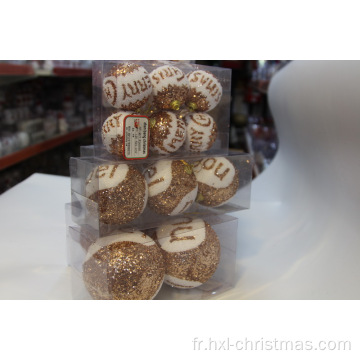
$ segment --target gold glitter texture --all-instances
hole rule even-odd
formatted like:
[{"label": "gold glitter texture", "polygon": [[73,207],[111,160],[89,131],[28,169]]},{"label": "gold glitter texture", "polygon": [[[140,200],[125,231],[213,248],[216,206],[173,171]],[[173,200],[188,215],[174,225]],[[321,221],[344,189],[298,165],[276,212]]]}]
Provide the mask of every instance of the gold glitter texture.
[{"label": "gold glitter texture", "polygon": [[110,153],[114,155],[119,156],[121,159],[123,156],[123,136],[119,135],[116,136],[111,139],[110,149]]},{"label": "gold glitter texture", "polygon": [[[104,123],[102,127],[102,134],[103,142],[108,135],[109,137],[108,133],[113,129],[119,129],[119,133],[121,128],[123,124],[124,115],[121,113],[116,113],[107,118]],[[111,137],[111,142],[108,149],[107,147],[107,149],[111,154],[118,155],[122,156],[123,152],[123,138],[124,137],[119,134],[116,135]]]},{"label": "gold glitter texture", "polygon": [[[135,168],[129,165],[128,168],[128,172],[124,180],[119,184],[117,186],[97,191],[88,198],[97,204],[97,208],[100,223],[107,224],[125,224],[130,222],[139,216],[142,212],[145,205],[146,197],[146,182],[143,175]],[[91,203],[89,203],[88,208],[93,213],[96,209],[91,209]],[[91,181],[99,181],[99,179],[94,179]]]},{"label": "gold glitter texture", "polygon": [[[205,240],[196,248],[184,251],[176,252],[168,252],[161,249],[165,262],[166,274],[183,280],[194,281],[203,283],[210,279],[216,270],[220,260],[220,243],[216,233],[209,224],[204,221],[205,227]],[[183,238],[186,236],[188,241],[192,241],[192,231],[187,229],[181,234]],[[192,226],[187,226],[188,228]]]},{"label": "gold glitter texture", "polygon": [[[153,71],[150,75],[153,85],[154,89],[158,89],[159,91],[154,90],[154,95],[153,100],[155,104],[159,109],[168,110],[179,110],[180,108],[185,102],[188,96],[189,86],[184,74],[181,70],[176,67],[172,66],[162,66]],[[161,86],[164,82],[164,80],[167,84],[167,86]],[[183,82],[186,81],[186,84]]]},{"label": "gold glitter texture", "polygon": [[184,104],[188,96],[189,88],[184,85],[180,86],[174,85],[169,85],[168,87],[159,92],[154,97],[154,102],[159,109],[179,110],[180,106]]},{"label": "gold glitter texture", "polygon": [[99,250],[88,260],[83,264],[83,276],[84,282],[89,292],[94,299],[103,300],[148,300],[153,298],[157,293],[163,282],[165,270],[164,261],[160,250],[155,244],[149,246],[129,241],[121,241],[103,247]]},{"label": "gold glitter texture", "polygon": [[[186,103],[191,111],[197,111],[204,112],[212,109],[215,106],[210,104],[208,100],[212,98],[216,105],[218,104],[222,95],[222,91],[221,84],[219,88],[218,81],[216,78],[211,72],[207,71],[193,71],[187,75],[189,80],[190,88],[189,94]],[[196,88],[202,88],[206,90],[207,96]]]},{"label": "gold glitter texture", "polygon": [[[236,193],[239,187],[239,173],[238,169],[234,166],[235,172],[232,182],[227,187],[223,188],[216,188],[208,185],[204,183],[198,181],[198,195],[196,200],[199,204],[210,207],[215,207],[221,205],[233,197]],[[215,169],[214,175],[218,177],[221,181],[225,177],[229,170],[228,169],[224,171],[220,172],[219,170],[221,163]],[[205,162],[199,163],[194,164],[194,167],[201,165],[202,167],[206,167],[206,160]]]},{"label": "gold glitter texture", "polygon": [[172,127],[172,121],[170,113],[166,111],[162,111],[152,115],[150,119],[150,146],[152,150],[156,151],[156,148],[158,148],[164,153],[170,153],[174,152],[180,148],[183,143],[185,139],[186,134],[185,129],[185,124],[183,120],[179,119],[176,120],[176,129],[174,137],[170,137],[170,130]]},{"label": "gold glitter texture", "polygon": [[208,141],[206,145],[206,150],[210,149],[214,143],[217,137],[218,129],[217,131],[217,126],[215,122],[214,120],[214,122],[211,131],[211,135],[209,137]]},{"label": "gold glitter texture", "polygon": [[[171,167],[172,179],[168,188],[160,194],[153,196],[149,196],[148,203],[149,207],[157,213],[164,215],[170,215],[172,212],[186,195],[192,191],[197,187],[197,182],[194,173],[187,171],[187,166],[180,160],[171,161]],[[156,181],[151,179],[157,174],[153,167],[147,170],[150,177],[148,181],[149,191],[152,185],[151,182]],[[185,205],[184,209],[186,209]]]},{"label": "gold glitter texture", "polygon": [[187,101],[189,109],[192,111],[198,111],[205,112],[205,111],[209,110],[210,106],[206,96],[203,95],[199,92],[195,90],[197,89],[191,88],[189,92],[188,101]]},{"label": "gold glitter texture", "polygon": [[120,76],[126,77],[125,76],[130,73],[134,73],[134,71],[139,69],[140,67],[141,66],[136,64],[130,63],[121,63],[112,67],[110,71],[104,76],[108,77],[113,76],[117,77]]}]

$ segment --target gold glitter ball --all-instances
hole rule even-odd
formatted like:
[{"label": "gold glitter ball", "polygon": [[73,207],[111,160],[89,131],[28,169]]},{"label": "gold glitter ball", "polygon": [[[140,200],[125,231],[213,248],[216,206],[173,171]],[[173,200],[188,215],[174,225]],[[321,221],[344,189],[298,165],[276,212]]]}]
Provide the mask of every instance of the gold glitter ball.
[{"label": "gold glitter ball", "polygon": [[124,142],[124,136],[123,132],[124,128],[124,121],[126,116],[135,114],[132,112],[121,111],[113,114],[108,117],[103,123],[101,132],[102,142],[106,149],[110,154],[114,155],[118,158],[123,158]]},{"label": "gold glitter ball", "polygon": [[148,73],[145,68],[137,64],[128,63],[115,65],[104,77],[103,82],[103,95],[107,102],[113,107],[127,111],[135,111],[145,105],[150,98],[152,91],[152,87]]},{"label": "gold glitter ball", "polygon": [[188,107],[191,111],[199,111],[204,112],[209,110],[210,108],[209,102],[208,102],[207,98],[195,89],[191,89],[189,92],[189,98],[190,100],[188,104],[187,103]]},{"label": "gold glitter ball", "polygon": [[152,115],[150,119],[150,150],[158,154],[168,154],[176,152],[183,144],[185,140],[186,133],[185,124],[183,120],[178,118],[174,112],[168,111],[161,111]]},{"label": "gold glitter ball", "polygon": [[88,291],[93,298],[99,300],[148,300],[152,299],[156,296],[162,285],[165,272],[164,260],[160,250],[153,240],[150,237],[139,231],[133,232],[123,232],[118,234],[100,238],[93,244],[89,248],[83,266],[83,280]]},{"label": "gold glitter ball", "polygon": [[130,222],[137,218],[144,210],[147,202],[148,194],[148,188],[144,177],[135,167],[125,164],[107,165],[96,167],[88,176],[86,182],[86,196],[92,201],[88,201],[88,208],[91,213],[99,218],[100,223],[107,224],[125,224]]},{"label": "gold glitter ball", "polygon": [[179,110],[180,108],[185,102],[188,96],[189,88],[189,82],[182,70],[174,66],[168,65],[164,65],[153,70],[150,74],[150,80],[153,87],[153,100],[155,104],[159,109],[170,110]]},{"label": "gold glitter ball", "polygon": [[160,247],[165,261],[165,283],[174,287],[185,289],[197,287],[201,285],[212,277],[216,270],[220,260],[220,243],[216,233],[209,224],[201,219],[181,218],[165,224],[157,228],[155,234],[154,239]]},{"label": "gold glitter ball", "polygon": [[186,138],[184,144],[185,149],[191,152],[201,152],[209,150],[213,145],[217,137],[218,132],[216,123],[213,118],[213,117],[206,113],[192,113],[185,116],[186,130]]},{"label": "gold glitter ball", "polygon": [[224,157],[215,157],[211,158],[206,158],[193,164],[193,170],[198,183],[198,193],[197,202],[202,205],[210,207],[215,207],[223,205],[234,197],[239,187],[239,172],[232,162]]},{"label": "gold glitter ball", "polygon": [[145,175],[149,190],[149,196],[148,203],[149,207],[157,213],[164,215],[176,215],[184,212],[192,205],[196,198],[197,192],[197,182],[194,173],[189,171],[188,165],[180,160],[160,160],[146,170]]},{"label": "gold glitter ball", "polygon": [[188,79],[190,88],[188,96],[186,103],[190,110],[195,111],[204,112],[212,110],[220,102],[222,95],[222,86],[218,79],[211,72],[202,70],[195,70],[186,75]]}]

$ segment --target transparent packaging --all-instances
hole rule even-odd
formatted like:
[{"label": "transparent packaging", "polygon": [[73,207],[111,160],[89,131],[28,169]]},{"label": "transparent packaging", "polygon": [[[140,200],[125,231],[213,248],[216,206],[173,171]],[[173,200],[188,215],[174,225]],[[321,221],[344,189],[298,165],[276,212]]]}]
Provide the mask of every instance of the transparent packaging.
[{"label": "transparent packaging", "polygon": [[75,223],[79,225],[90,225],[102,235],[123,228],[147,228],[158,225],[170,218],[198,215],[203,216],[228,213],[249,208],[253,164],[250,156],[246,154],[231,154],[226,156],[192,157],[154,158],[143,161],[128,161],[116,162],[90,157],[70,158],[71,192],[72,199],[71,206],[71,214]]},{"label": "transparent packaging", "polygon": [[245,153],[229,153],[229,133],[231,90],[231,70],[173,61],[94,61],[93,66],[93,123],[94,145],[81,147],[80,157],[70,159],[71,201],[66,207],[68,261],[72,274],[73,299],[122,299],[126,300],[155,299],[211,299],[234,286],[237,277],[236,260],[238,219],[226,214],[249,208],[253,165],[252,157]]},{"label": "transparent packaging", "polygon": [[[217,215],[204,217],[186,217],[169,220],[156,227],[123,231],[116,231],[104,237],[100,237],[99,232],[89,226],[76,226],[71,221],[71,216],[67,216],[68,224],[67,237],[68,262],[71,269],[73,299],[93,299],[211,299],[232,288],[237,278],[236,260],[238,219],[228,215]],[[67,203],[66,212],[71,211],[71,206]]]},{"label": "transparent packaging", "polygon": [[[178,61],[94,61],[93,66],[94,139],[95,156],[110,160],[150,158],[159,154],[170,156],[177,154],[181,156],[219,154],[226,154],[229,150],[229,136],[231,89],[231,69],[199,65]],[[140,117],[131,121],[135,115]],[[140,149],[149,149],[143,153]]]}]

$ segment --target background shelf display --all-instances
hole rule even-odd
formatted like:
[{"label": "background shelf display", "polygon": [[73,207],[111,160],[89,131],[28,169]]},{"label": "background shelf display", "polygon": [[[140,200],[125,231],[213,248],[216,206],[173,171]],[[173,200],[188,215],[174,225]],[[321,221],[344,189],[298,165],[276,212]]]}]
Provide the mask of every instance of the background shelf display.
[{"label": "background shelf display", "polygon": [[[35,172],[44,172],[49,174],[69,176],[68,165],[68,158],[79,154],[78,147],[84,145],[90,145],[92,137],[92,72],[91,61],[0,61],[0,193],[7,190]],[[58,166],[53,164],[55,158]]]},{"label": "background shelf display", "polygon": [[91,77],[92,73],[91,64],[86,67],[81,67],[57,66],[57,65],[47,68],[35,67],[31,64],[24,64],[2,63],[0,61],[0,86],[18,82],[23,81],[30,80],[37,77],[47,76],[58,77]]},{"label": "background shelf display", "polygon": [[92,133],[92,125],[77,130],[56,136],[52,138],[30,146],[2,157],[0,157],[0,170],[6,169],[6,168],[16,164],[29,158],[36,155],[54,148],[60,145],[64,144],[80,137]]}]

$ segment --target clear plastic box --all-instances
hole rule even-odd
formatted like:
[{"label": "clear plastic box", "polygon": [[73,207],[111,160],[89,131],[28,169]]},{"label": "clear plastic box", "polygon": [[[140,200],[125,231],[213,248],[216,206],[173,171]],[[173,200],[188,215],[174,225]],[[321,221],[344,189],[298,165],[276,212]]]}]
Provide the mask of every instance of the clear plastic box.
[{"label": "clear plastic box", "polygon": [[139,162],[135,160],[116,162],[90,157],[70,158],[71,187],[72,201],[70,205],[70,212],[74,222],[79,225],[90,225],[102,235],[107,234],[117,229],[128,228],[149,228],[176,217],[199,215],[203,216],[224,214],[249,208],[253,165],[251,157],[246,154],[232,154],[225,156],[191,157],[154,158]]},{"label": "clear plastic box", "polygon": [[[213,154],[227,154],[229,149],[230,106],[231,96],[231,69],[172,61],[94,61],[93,66],[94,141],[95,156],[107,160],[131,159],[142,159],[160,154],[188,156],[202,153],[206,155]],[[146,154],[140,151],[148,147]],[[134,114],[141,117],[133,119]],[[148,131],[147,141],[143,140],[146,136]]]},{"label": "clear plastic box", "polygon": [[[237,278],[236,256],[237,244],[237,231],[238,219],[228,215],[219,215],[204,217],[187,217],[179,219],[173,219],[157,227],[145,228],[140,231],[156,241],[156,245],[152,245],[162,249],[160,253],[164,262],[159,265],[165,264],[164,282],[154,283],[151,296],[148,295],[148,287],[142,292],[144,283],[140,279],[142,273],[147,272],[148,281],[157,269],[152,266],[150,270],[143,262],[131,269],[126,263],[131,260],[125,253],[110,255],[114,251],[120,251],[106,246],[120,240],[124,233],[120,232],[111,233],[111,237],[99,239],[99,232],[88,226],[78,226],[73,224],[68,215],[67,239],[68,263],[71,269],[73,298],[82,300],[89,299],[120,299],[124,298],[141,299],[149,298],[160,299],[210,299],[228,290],[234,286]],[[94,270],[95,263],[89,264],[93,256],[103,271],[99,273]],[[112,260],[121,255],[121,261],[107,261],[112,255]],[[173,286],[174,272],[178,272],[175,277],[179,282]],[[106,256],[102,257],[96,252],[101,249]],[[138,259],[143,255],[140,247]],[[67,213],[70,209],[70,204],[67,204]],[[182,262],[179,268],[177,262]],[[190,287],[184,288],[184,283]],[[173,247],[170,251],[169,245]]]}]

